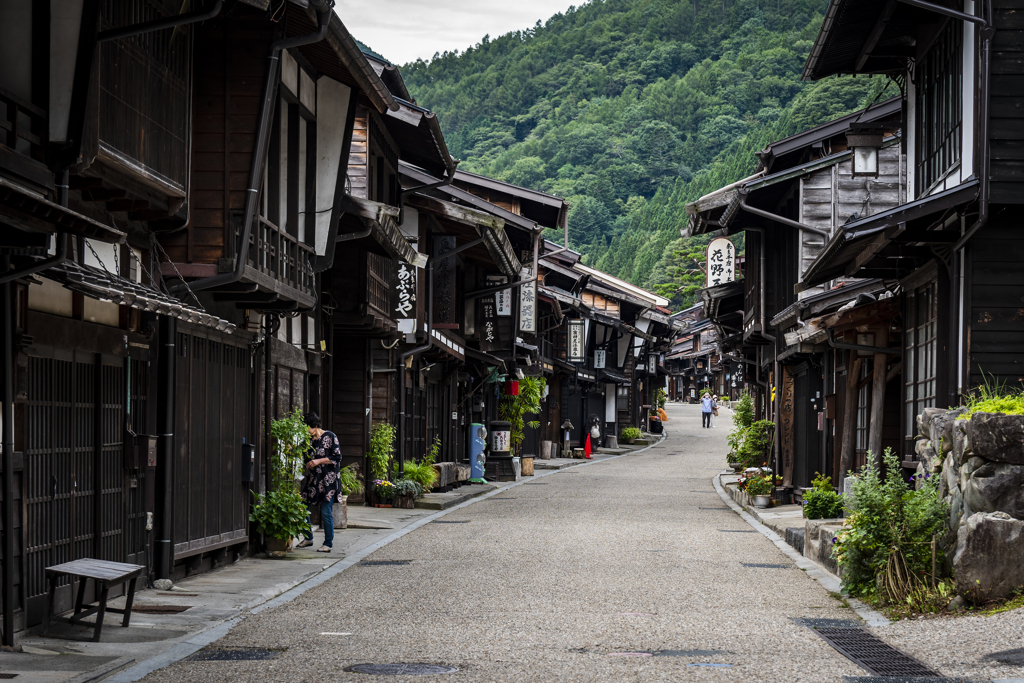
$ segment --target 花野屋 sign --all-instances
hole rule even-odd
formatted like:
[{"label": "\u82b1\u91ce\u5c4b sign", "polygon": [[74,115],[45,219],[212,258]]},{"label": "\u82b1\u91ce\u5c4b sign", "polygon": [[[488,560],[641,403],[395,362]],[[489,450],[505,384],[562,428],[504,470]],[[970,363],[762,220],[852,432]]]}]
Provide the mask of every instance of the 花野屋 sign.
[{"label": "\u82b1\u91ce\u5c4b sign", "polygon": [[732,242],[726,238],[716,238],[710,242],[707,249],[706,274],[706,286],[711,287],[735,281],[736,261],[736,251]]}]

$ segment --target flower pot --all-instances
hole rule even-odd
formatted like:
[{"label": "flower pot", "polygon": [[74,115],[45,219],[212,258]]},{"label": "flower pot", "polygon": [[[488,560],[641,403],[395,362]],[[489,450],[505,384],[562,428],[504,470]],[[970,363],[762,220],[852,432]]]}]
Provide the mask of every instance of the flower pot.
[{"label": "flower pot", "polygon": [[291,538],[283,539],[267,537],[265,541],[266,548],[269,553],[283,554],[291,550],[293,542]]},{"label": "flower pot", "polygon": [[744,468],[744,464],[737,462],[731,462],[727,464],[737,474],[742,472]]},{"label": "flower pot", "polygon": [[410,509],[415,509],[415,500],[414,496],[398,496],[393,499],[393,505],[395,508]]},{"label": "flower pot", "polygon": [[379,498],[377,503],[374,503],[373,507],[382,508],[390,508],[394,507],[393,502],[394,499],[387,499]]},{"label": "flower pot", "polygon": [[756,495],[752,497],[754,506],[760,508],[767,508],[770,504],[771,499],[769,495]]}]

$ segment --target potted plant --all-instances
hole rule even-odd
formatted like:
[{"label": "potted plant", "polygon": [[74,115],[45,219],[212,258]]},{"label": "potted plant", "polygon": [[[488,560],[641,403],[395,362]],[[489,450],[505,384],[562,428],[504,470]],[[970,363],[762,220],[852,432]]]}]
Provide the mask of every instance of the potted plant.
[{"label": "potted plant", "polygon": [[377,502],[372,505],[375,507],[393,507],[393,502],[395,495],[395,485],[391,482],[385,479],[378,479],[373,481],[373,491]]},{"label": "potted plant", "polygon": [[339,478],[340,494],[337,501],[340,505],[340,511],[335,511],[335,529],[341,529],[347,528],[347,503],[349,494],[358,494],[363,492],[364,488],[358,474],[358,466],[353,464],[339,469]]},{"label": "potted plant", "polygon": [[518,394],[502,395],[499,405],[499,418],[510,423],[510,438],[513,456],[521,457],[522,446],[525,436],[525,427],[536,429],[540,427],[540,421],[526,421],[525,417],[530,414],[538,414],[542,411],[540,403],[543,398],[546,381],[544,377],[524,377],[518,381]]},{"label": "potted plant", "polygon": [[770,505],[771,495],[774,490],[774,482],[771,474],[767,474],[753,477],[747,481],[745,490],[752,498],[754,507],[765,508]]},{"label": "potted plant", "polygon": [[415,499],[422,496],[423,490],[419,483],[409,478],[403,478],[395,482],[392,487],[394,496],[394,506],[399,508],[412,509],[415,507]]},{"label": "potted plant", "polygon": [[642,433],[637,427],[625,427],[620,431],[619,440],[626,444],[632,444],[634,440],[640,438]]},{"label": "potted plant", "polygon": [[273,456],[271,460],[271,489],[265,494],[254,494],[255,500],[249,519],[256,524],[257,532],[263,534],[268,551],[272,553],[283,553],[290,550],[293,537],[300,535],[308,526],[309,511],[297,490],[297,481],[302,469],[302,461],[310,443],[310,435],[300,410],[297,408],[282,418],[271,422],[271,436],[273,440]]},{"label": "potted plant", "polygon": [[[377,483],[388,479],[393,456],[396,431],[393,425],[386,423],[377,423],[371,428],[368,458],[369,478],[375,482],[371,489],[372,499],[366,502],[375,506],[381,503]],[[385,503],[390,505],[390,499]],[[387,491],[386,486],[382,490]]]}]

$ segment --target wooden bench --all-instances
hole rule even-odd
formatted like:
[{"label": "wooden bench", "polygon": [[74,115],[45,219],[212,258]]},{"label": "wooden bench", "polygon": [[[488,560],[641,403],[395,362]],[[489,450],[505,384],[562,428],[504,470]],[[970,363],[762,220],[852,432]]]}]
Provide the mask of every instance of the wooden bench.
[{"label": "wooden bench", "polygon": [[[107,611],[123,614],[122,627],[128,627],[130,619],[137,579],[145,572],[145,566],[92,559],[82,559],[45,568],[45,573],[49,583],[49,587],[46,617],[41,634],[45,635],[55,617],[54,612],[54,604],[57,585],[61,577],[70,576],[80,579],[76,600],[74,615],[65,621],[75,624],[91,614],[97,614],[93,639],[97,643],[100,639],[104,616]],[[107,608],[107,603],[109,588],[128,582],[125,608]],[[86,584],[88,579],[93,579],[97,599],[94,604],[83,605]]]}]

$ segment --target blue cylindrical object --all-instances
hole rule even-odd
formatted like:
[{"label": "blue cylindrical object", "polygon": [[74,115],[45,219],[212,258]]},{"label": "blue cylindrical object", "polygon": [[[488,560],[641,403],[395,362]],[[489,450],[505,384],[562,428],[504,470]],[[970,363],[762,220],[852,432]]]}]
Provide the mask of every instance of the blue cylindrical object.
[{"label": "blue cylindrical object", "polygon": [[471,480],[478,483],[484,483],[484,469],[485,457],[484,453],[487,443],[486,439],[487,432],[482,423],[472,423],[469,427],[468,443],[469,449],[469,458],[471,466]]}]

